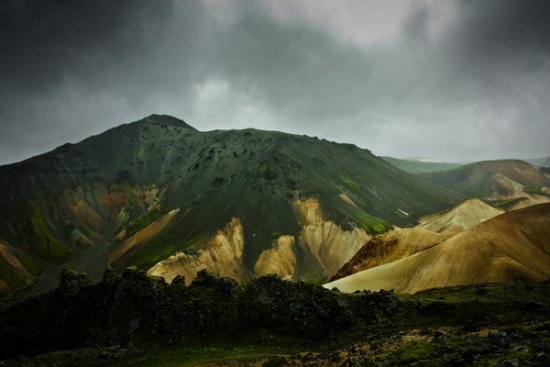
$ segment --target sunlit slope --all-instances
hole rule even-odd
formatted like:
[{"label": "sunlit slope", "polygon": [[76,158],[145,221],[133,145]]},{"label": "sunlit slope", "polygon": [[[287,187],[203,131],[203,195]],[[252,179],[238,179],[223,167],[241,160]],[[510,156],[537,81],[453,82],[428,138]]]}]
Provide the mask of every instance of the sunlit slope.
[{"label": "sunlit slope", "polygon": [[390,289],[400,292],[416,292],[424,289],[485,282],[508,282],[516,278],[527,278],[539,281],[550,278],[550,204],[543,204],[503,214],[468,229],[435,246],[411,256],[348,276],[325,285],[328,288],[336,287],[345,292],[367,289],[371,290]]},{"label": "sunlit slope", "polygon": [[497,209],[477,199],[470,199],[450,209],[433,214],[427,215],[419,219],[420,224],[413,228],[395,228],[387,233],[375,236],[366,243],[330,280],[336,280],[360,271],[364,270],[409,256],[434,246],[448,239],[463,230],[471,227],[504,212],[503,210]]},{"label": "sunlit slope", "polygon": [[415,228],[397,228],[387,233],[379,235],[372,238],[340,269],[332,276],[331,280],[340,279],[355,273],[407,257],[421,251],[425,250],[434,246],[455,235],[457,232],[450,232],[436,233],[428,230]]},{"label": "sunlit slope", "polygon": [[426,161],[410,159],[401,159],[390,157],[384,156],[382,158],[396,167],[406,172],[415,174],[420,173],[434,172],[452,169],[460,165],[459,163],[437,162]]},{"label": "sunlit slope", "polygon": [[504,211],[491,206],[478,199],[470,199],[448,210],[433,214],[426,215],[419,219],[420,224],[416,227],[434,232],[455,231],[463,230],[480,223],[495,216],[502,214]]}]

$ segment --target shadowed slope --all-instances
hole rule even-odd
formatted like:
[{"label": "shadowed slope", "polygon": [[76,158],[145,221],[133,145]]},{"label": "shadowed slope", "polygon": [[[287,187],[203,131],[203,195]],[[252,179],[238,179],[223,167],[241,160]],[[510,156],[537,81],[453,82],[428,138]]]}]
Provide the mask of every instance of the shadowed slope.
[{"label": "shadowed slope", "polygon": [[509,180],[528,188],[550,186],[550,176],[539,169],[526,162],[518,160],[500,160],[496,161],[485,161],[468,164],[450,170],[420,174],[420,176],[436,184],[454,189],[467,195],[482,198],[498,195],[503,196],[514,194],[516,188],[504,183],[499,178],[504,176]]},{"label": "shadowed slope", "polygon": [[[0,167],[0,237],[30,256],[47,263],[40,282],[32,291],[41,291],[50,287],[63,264],[85,272],[97,280],[109,263],[117,270],[133,265],[145,271],[162,263],[163,274],[192,276],[203,267],[224,275],[239,274],[244,279],[254,272],[277,270],[279,275],[296,279],[313,279],[326,278],[344,264],[371,235],[384,232],[393,225],[413,225],[419,216],[446,208],[461,200],[461,196],[401,171],[364,149],[310,137],[250,129],[242,130],[199,132],[180,120],[169,116],[152,115],[142,120],[114,128],[76,144],[67,144],[50,152],[16,164]],[[214,267],[209,259],[216,253],[216,235],[235,220],[241,224],[242,247],[220,267]],[[312,222],[302,221],[299,203],[315,203],[319,219]],[[288,240],[284,245],[278,239],[282,236]],[[280,265],[267,265],[273,261],[281,261]]]}]

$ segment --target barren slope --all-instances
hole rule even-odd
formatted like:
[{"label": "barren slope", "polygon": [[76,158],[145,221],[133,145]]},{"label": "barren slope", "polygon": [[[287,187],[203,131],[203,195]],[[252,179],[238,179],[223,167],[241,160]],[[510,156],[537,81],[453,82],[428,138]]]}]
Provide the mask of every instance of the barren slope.
[{"label": "barren slope", "polygon": [[438,213],[425,216],[419,219],[420,224],[416,227],[435,232],[441,232],[449,230],[458,231],[465,229],[498,215],[502,214],[504,211],[491,206],[478,199],[470,199],[460,204],[449,210]]},{"label": "barren slope", "polygon": [[352,259],[333,275],[331,280],[339,279],[360,271],[397,260],[414,254],[434,246],[448,239],[463,230],[471,227],[504,212],[503,210],[497,209],[477,199],[470,199],[448,210],[420,218],[420,224],[414,228],[396,228],[389,232],[375,237],[370,240],[354,255]]},{"label": "barren slope", "polygon": [[402,259],[360,272],[327,284],[326,288],[336,287],[342,291],[393,289],[399,292],[413,293],[424,289],[487,282],[508,282],[517,277],[527,278],[539,281],[550,278],[550,204],[541,204],[500,215],[464,231],[434,247]]}]

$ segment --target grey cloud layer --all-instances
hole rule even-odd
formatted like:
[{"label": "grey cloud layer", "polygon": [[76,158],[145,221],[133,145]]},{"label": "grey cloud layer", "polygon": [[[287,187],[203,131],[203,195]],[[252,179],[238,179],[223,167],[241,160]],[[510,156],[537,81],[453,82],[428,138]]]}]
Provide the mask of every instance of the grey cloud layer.
[{"label": "grey cloud layer", "polygon": [[[176,114],[199,129],[256,127],[322,136],[331,140],[352,142],[378,153],[399,156],[429,156],[442,159],[461,160],[548,155],[550,80],[550,3],[539,1],[459,1],[446,4],[454,16],[435,32],[431,26],[439,14],[433,2],[406,3],[408,14],[389,39],[363,44],[349,41],[318,19],[329,19],[325,15],[304,17],[316,8],[280,17],[267,3],[246,1],[218,2],[128,0],[95,2],[7,0],[0,5],[0,54],[8,56],[0,58],[0,164],[21,159],[151,113]],[[362,17],[366,6],[346,0],[347,13]],[[376,14],[393,11],[381,1],[369,5]],[[356,21],[351,32],[361,32]]]}]

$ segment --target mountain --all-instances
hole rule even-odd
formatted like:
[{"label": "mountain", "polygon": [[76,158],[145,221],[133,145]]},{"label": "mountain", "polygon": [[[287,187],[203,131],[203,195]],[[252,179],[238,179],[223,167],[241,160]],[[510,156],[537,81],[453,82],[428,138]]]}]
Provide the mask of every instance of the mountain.
[{"label": "mountain", "polygon": [[547,169],[535,167],[526,162],[517,160],[500,160],[498,161],[482,161],[461,166],[450,170],[420,174],[420,176],[435,184],[455,190],[468,196],[480,198],[488,201],[494,205],[508,210],[512,210],[541,203],[550,202],[550,173]]},{"label": "mountain", "polygon": [[438,162],[425,159],[415,159],[411,158],[401,159],[385,156],[380,158],[382,158],[391,164],[400,169],[406,172],[413,173],[413,174],[420,173],[433,172],[451,169],[459,166],[459,163]]},{"label": "mountain", "polygon": [[539,167],[543,167],[550,168],[550,156],[546,156],[548,157],[542,157],[538,158],[528,159],[526,161],[535,166]]},{"label": "mountain", "polygon": [[519,278],[524,278],[539,281],[550,278],[550,204],[542,204],[502,214],[463,231],[436,245],[406,257],[358,272],[341,279],[325,284],[326,289],[335,287],[344,292],[352,292],[359,290],[393,289],[398,292],[414,293],[424,289],[490,282],[504,283]]},{"label": "mountain", "polygon": [[386,233],[375,236],[368,241],[336,274],[332,276],[331,281],[345,277],[349,275],[403,258],[432,247],[450,238],[460,232],[493,217],[502,214],[503,210],[497,209],[477,199],[470,199],[448,210],[425,216],[419,219],[420,224],[413,228],[396,228]]},{"label": "mountain", "polygon": [[437,213],[424,216],[419,219],[419,224],[416,228],[429,230],[433,232],[456,231],[460,231],[471,227],[495,216],[502,214],[505,211],[493,207],[478,199],[473,198],[461,203],[453,208]]},{"label": "mountain", "polygon": [[[3,256],[1,279],[6,285],[4,295],[25,287],[39,278],[31,293],[41,292],[53,285],[62,267],[67,266],[88,273],[92,279],[98,279],[107,267],[122,270],[131,265],[170,280],[177,275],[184,275],[188,284],[201,268],[240,280],[256,275],[275,273],[284,278],[299,279],[327,278],[348,261],[373,234],[383,232],[395,225],[413,225],[419,216],[446,208],[460,201],[463,197],[401,171],[368,151],[349,144],[338,144],[315,138],[255,129],[200,132],[180,120],[169,116],[153,115],[144,119],[114,128],[76,144],[66,144],[48,153],[0,169],[0,238],[10,253],[19,254],[20,266]],[[26,281],[17,281],[7,277],[6,272]]]}]

